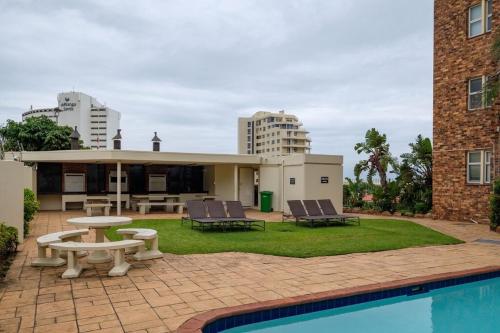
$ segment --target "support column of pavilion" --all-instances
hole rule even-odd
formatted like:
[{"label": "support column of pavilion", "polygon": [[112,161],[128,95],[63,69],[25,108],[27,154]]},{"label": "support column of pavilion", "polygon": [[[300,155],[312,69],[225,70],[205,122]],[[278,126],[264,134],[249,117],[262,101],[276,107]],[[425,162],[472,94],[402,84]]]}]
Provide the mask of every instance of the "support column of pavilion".
[{"label": "support column of pavilion", "polygon": [[116,194],[117,204],[117,216],[121,216],[121,178],[122,180],[121,173],[121,166],[122,168],[121,162],[117,162],[117,190]]},{"label": "support column of pavilion", "polygon": [[234,179],[233,178],[234,187],[233,200],[237,201],[239,198],[239,168],[237,164],[235,164],[234,167],[233,171],[233,175]]}]

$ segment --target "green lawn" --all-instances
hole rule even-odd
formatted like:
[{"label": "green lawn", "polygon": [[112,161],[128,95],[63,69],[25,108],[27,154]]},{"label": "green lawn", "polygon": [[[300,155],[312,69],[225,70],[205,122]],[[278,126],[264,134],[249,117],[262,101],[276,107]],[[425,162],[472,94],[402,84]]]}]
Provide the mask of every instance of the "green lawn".
[{"label": "green lawn", "polygon": [[[180,220],[136,220],[131,224],[120,228],[129,227],[150,228],[158,231],[160,250],[165,253],[184,254],[214,253],[221,252],[242,252],[266,254],[294,257],[302,257],[329,256],[342,254],[380,251],[420,246],[452,244],[462,243],[461,241],[417,224],[407,221],[379,219],[361,220],[361,226],[353,225],[310,228],[306,226],[296,226],[292,223],[266,223],[266,231],[254,230],[246,232],[242,231],[232,231],[224,232],[191,230],[189,222],[181,226]],[[115,233],[116,227],[105,233],[110,240],[119,240],[120,236]]]}]

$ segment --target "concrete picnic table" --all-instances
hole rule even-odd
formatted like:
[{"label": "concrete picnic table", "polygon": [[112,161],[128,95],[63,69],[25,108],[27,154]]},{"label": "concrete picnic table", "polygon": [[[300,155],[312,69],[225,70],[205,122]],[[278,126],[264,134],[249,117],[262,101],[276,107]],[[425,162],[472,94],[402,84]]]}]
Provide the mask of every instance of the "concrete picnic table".
[{"label": "concrete picnic table", "polygon": [[[146,203],[152,201],[163,201],[168,202],[169,199],[173,199],[173,202],[179,202],[181,197],[180,195],[166,194],[147,194],[143,195],[133,195],[132,198],[139,201],[139,203]],[[135,204],[134,203],[133,210],[137,210],[137,205]],[[149,209],[146,210],[149,212]]]},{"label": "concrete picnic table", "polygon": [[[72,218],[67,220],[68,223],[77,226],[82,227],[86,227],[91,228],[96,230],[96,243],[104,242],[104,231],[109,228],[114,226],[121,225],[129,224],[133,221],[131,218],[119,216],[96,216],[92,217],[86,217]],[[112,260],[112,256],[108,252],[104,250],[96,250],[91,253],[87,259],[88,263],[101,263],[108,262]]]}]

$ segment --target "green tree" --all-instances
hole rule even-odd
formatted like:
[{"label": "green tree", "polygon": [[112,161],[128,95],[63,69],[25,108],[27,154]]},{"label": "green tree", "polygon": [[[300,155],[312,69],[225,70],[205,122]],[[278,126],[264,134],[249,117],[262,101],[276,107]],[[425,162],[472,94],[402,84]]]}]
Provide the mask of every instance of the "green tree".
[{"label": "green tree", "polygon": [[365,141],[356,144],[354,148],[358,154],[364,153],[364,154],[368,155],[368,159],[362,160],[355,165],[354,172],[356,177],[359,177],[363,172],[367,172],[367,178],[369,185],[373,184],[373,177],[378,174],[380,181],[380,185],[384,194],[387,194],[389,189],[388,186],[387,174],[389,168],[397,169],[397,161],[391,154],[389,150],[390,146],[387,142],[387,138],[385,134],[380,134],[374,127],[366,132]]},{"label": "green tree", "polygon": [[0,127],[0,136],[2,139],[5,151],[13,150],[38,151],[63,150],[71,149],[70,136],[72,132],[71,128],[67,126],[60,126],[46,116],[40,117],[32,117],[27,119],[23,122],[17,122],[12,120],[8,120],[5,126]]},{"label": "green tree", "polygon": [[398,180],[401,190],[400,199],[401,205],[408,209],[421,213],[426,212],[431,209],[432,205],[432,143],[429,138],[425,138],[419,134],[414,142],[409,144],[410,152],[401,155],[402,161],[398,171]]}]

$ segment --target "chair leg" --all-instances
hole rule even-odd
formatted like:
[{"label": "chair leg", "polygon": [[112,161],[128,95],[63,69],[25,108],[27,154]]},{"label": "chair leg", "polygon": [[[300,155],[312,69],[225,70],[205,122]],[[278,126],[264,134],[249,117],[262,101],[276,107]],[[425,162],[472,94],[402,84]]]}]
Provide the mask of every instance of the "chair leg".
[{"label": "chair leg", "polygon": [[72,251],[70,250],[68,251],[67,252],[67,270],[62,274],[62,278],[75,278],[79,276],[83,268],[79,265],[78,260],[76,257],[76,251]]},{"label": "chair leg", "polygon": [[146,207],[144,205],[140,205],[139,211],[141,215],[145,215],[146,213]]},{"label": "chair leg", "polygon": [[110,208],[111,207],[108,206],[104,207],[104,212],[105,216],[109,216],[110,214]]},{"label": "chair leg", "polygon": [[114,266],[108,273],[109,276],[121,276],[126,275],[126,274],[130,267],[130,264],[125,261],[125,249],[116,249],[118,250],[114,250]]},{"label": "chair leg", "polygon": [[86,215],[89,217],[93,216],[92,215],[92,209],[91,207],[87,207],[86,210]]}]

